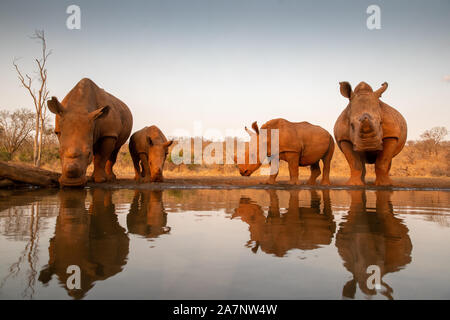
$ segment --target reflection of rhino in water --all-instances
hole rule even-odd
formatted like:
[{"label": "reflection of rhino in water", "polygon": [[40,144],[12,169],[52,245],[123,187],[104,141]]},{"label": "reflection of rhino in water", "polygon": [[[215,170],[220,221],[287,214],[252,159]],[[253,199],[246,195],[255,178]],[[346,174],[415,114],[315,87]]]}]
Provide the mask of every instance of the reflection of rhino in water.
[{"label": "reflection of rhino in water", "polygon": [[156,238],[159,236],[170,232],[171,228],[167,226],[167,214],[164,209],[162,201],[162,191],[158,190],[144,190],[140,191],[136,190],[130,209],[129,213],[127,216],[127,227],[130,233],[137,234],[149,238]]},{"label": "reflection of rhino in water", "polygon": [[263,251],[269,254],[274,254],[279,257],[283,257],[287,251],[294,249],[309,250],[318,248],[322,245],[329,245],[333,237],[336,227],[331,210],[331,204],[328,190],[323,190],[323,195],[324,209],[322,213],[320,208],[321,200],[316,190],[310,190],[311,194],[311,203],[310,207],[299,207],[299,190],[294,190],[290,191],[289,205],[287,212],[283,214],[280,212],[278,196],[275,190],[269,190],[270,206],[267,218],[261,207],[247,198],[241,198],[239,206],[235,211],[233,217],[239,216],[241,220],[249,224],[250,238],[248,244],[249,248],[255,242],[252,252],[256,253],[259,247]]},{"label": "reflection of rhino in water", "polygon": [[67,267],[71,265],[78,265],[81,270],[81,290],[68,290],[69,295],[77,299],[83,298],[87,291],[91,290],[96,280],[104,280],[122,271],[129,251],[129,239],[124,230],[119,224],[115,212],[115,207],[111,200],[112,192],[107,190],[96,189],[92,190],[92,202],[88,213],[85,208],[86,192],[82,190],[60,190],[60,210],[56,224],[54,237],[50,240],[49,253],[49,263],[40,273],[39,280],[44,283],[48,283],[54,273],[65,287],[68,276]]},{"label": "reflection of rhino in water", "polygon": [[[353,279],[347,282],[343,289],[343,297],[354,298],[357,284],[362,292],[367,295],[376,295],[375,289],[369,289],[367,285],[368,278],[372,275],[373,271],[368,273],[367,269],[371,264],[380,267],[381,277],[388,273],[398,271],[411,262],[412,243],[408,235],[408,228],[403,224],[401,219],[394,216],[389,191],[376,191],[376,209],[366,207],[366,196],[363,190],[350,191],[351,197],[351,204],[350,209],[336,236],[336,244],[338,251],[344,262],[344,267],[353,274]],[[385,289],[380,293],[392,300],[393,289],[381,280],[381,284]]]}]

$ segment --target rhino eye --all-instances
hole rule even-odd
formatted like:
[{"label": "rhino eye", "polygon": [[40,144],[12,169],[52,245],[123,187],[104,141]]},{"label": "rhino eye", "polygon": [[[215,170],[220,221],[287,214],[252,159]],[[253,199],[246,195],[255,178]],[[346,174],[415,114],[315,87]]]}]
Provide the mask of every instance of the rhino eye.
[{"label": "rhino eye", "polygon": [[354,124],[352,122],[351,125],[352,130],[354,130]]}]

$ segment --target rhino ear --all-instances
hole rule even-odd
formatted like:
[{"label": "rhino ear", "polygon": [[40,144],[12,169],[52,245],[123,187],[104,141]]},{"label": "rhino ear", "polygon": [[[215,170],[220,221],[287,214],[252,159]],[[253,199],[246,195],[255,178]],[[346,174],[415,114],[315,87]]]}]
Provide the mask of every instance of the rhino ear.
[{"label": "rhino ear", "polygon": [[94,111],[89,113],[89,117],[94,120],[95,120],[103,116],[107,115],[110,109],[110,107],[108,106],[104,106]]},{"label": "rhino ear", "polygon": [[343,96],[349,99],[352,97],[353,93],[352,88],[349,82],[344,81],[339,83],[340,85],[340,91],[342,95]]},{"label": "rhino ear", "polygon": [[165,148],[171,147],[169,146],[172,145],[173,141],[174,140],[169,140],[171,141],[168,141],[163,144]]},{"label": "rhino ear", "polygon": [[388,86],[388,83],[386,82],[384,82],[379,89],[374,92],[377,97],[381,97],[382,95],[386,90]]},{"label": "rhino ear", "polygon": [[153,142],[150,137],[147,136],[147,142],[149,146],[153,146]]},{"label": "rhino ear", "polygon": [[259,135],[259,129],[257,123],[257,121],[256,121],[252,123],[252,127],[253,129],[256,133],[257,134]]},{"label": "rhino ear", "polygon": [[61,104],[56,97],[53,96],[50,101],[49,99],[47,102],[48,109],[53,113],[56,114],[62,114],[63,110],[63,108]]}]

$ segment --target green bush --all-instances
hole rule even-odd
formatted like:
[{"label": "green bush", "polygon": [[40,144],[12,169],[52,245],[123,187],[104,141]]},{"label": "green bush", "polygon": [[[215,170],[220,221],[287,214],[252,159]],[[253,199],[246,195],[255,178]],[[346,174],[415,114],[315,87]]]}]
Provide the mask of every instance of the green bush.
[{"label": "green bush", "polygon": [[57,147],[53,147],[46,150],[43,150],[41,154],[41,162],[44,163],[54,163],[55,161],[59,161],[60,157],[59,155],[59,151]]},{"label": "green bush", "polygon": [[0,160],[3,161],[10,161],[11,159],[11,154],[9,152],[5,151],[0,151]]},{"label": "green bush", "polygon": [[18,154],[18,159],[22,162],[32,162],[32,160],[33,158],[31,153],[24,151],[26,152],[22,152]]}]

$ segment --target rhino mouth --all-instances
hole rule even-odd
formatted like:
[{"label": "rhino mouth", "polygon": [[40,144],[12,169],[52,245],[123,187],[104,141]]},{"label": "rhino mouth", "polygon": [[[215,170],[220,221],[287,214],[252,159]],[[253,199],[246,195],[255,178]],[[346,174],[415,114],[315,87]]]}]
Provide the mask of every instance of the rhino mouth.
[{"label": "rhino mouth", "polygon": [[355,140],[353,146],[353,150],[359,152],[366,152],[370,151],[370,152],[383,150],[383,144],[380,133],[374,131],[370,131],[372,132],[361,134],[355,137]]},{"label": "rhino mouth", "polygon": [[376,140],[375,141],[371,140],[372,141],[359,141],[358,143],[354,144],[353,150],[357,152],[367,152],[382,151],[383,149],[382,143],[380,141]]},{"label": "rhino mouth", "polygon": [[60,186],[63,187],[82,187],[86,185],[87,181],[87,180],[86,176],[81,177],[77,178],[69,178],[61,176],[61,177],[59,180]]},{"label": "rhino mouth", "polygon": [[252,172],[251,172],[248,170],[247,170],[243,172],[240,172],[241,176],[247,177],[251,176]]}]

